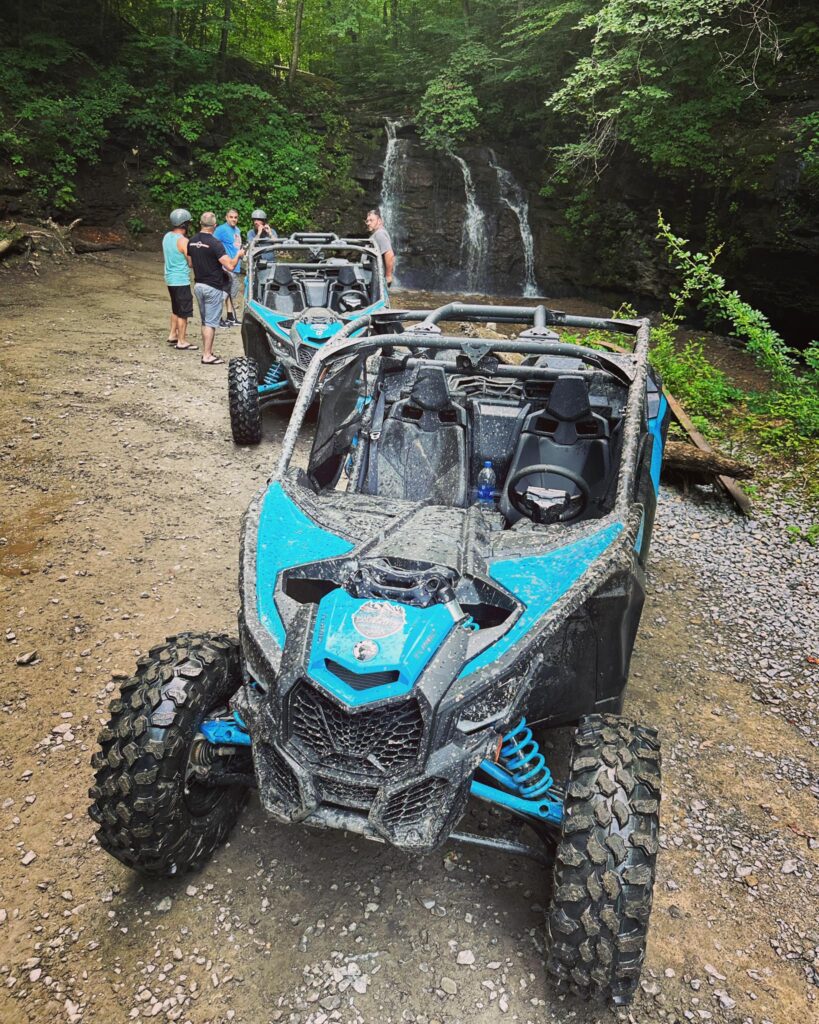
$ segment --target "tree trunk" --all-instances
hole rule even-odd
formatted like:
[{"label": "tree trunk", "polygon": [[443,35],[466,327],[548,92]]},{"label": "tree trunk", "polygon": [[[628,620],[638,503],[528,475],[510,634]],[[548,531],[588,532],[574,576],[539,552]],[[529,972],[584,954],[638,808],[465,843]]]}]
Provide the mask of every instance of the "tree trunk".
[{"label": "tree trunk", "polygon": [[231,0],[224,0],[223,17],[218,54],[219,59],[224,62],[226,58],[227,52],[228,35],[230,27],[231,5]]},{"label": "tree trunk", "polygon": [[292,87],[298,67],[302,21],[304,8],[304,0],[298,0],[295,15],[292,50],[288,80],[288,84]]},{"label": "tree trunk", "polygon": [[393,49],[398,49],[399,39],[399,0],[391,0],[391,41]]}]

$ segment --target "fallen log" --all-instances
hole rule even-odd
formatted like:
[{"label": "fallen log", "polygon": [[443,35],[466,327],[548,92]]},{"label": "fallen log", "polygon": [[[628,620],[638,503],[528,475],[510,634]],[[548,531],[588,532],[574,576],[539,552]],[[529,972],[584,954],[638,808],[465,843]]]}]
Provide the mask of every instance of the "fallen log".
[{"label": "fallen log", "polygon": [[690,474],[723,475],[736,479],[751,479],[754,475],[754,469],[750,465],[740,462],[714,450],[704,451],[691,444],[677,441],[667,441],[664,449],[663,464],[665,468]]}]

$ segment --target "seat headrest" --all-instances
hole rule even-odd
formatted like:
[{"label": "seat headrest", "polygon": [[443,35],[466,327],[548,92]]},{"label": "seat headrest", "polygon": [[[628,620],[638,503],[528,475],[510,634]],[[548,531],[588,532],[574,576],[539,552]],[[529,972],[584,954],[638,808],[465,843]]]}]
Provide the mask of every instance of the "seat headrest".
[{"label": "seat headrest", "polygon": [[338,284],[345,286],[350,286],[356,284],[357,280],[354,267],[348,265],[340,267],[338,273]]},{"label": "seat headrest", "polygon": [[443,367],[429,366],[422,366],[419,371],[410,391],[409,400],[411,404],[426,410],[439,411],[451,408],[452,404],[446,379],[446,375]]},{"label": "seat headrest", "polygon": [[572,422],[590,416],[591,410],[587,385],[583,378],[575,376],[561,376],[555,382],[549,395],[546,411],[559,421]]},{"label": "seat headrest", "polygon": [[273,282],[278,285],[282,286],[291,284],[293,279],[291,270],[288,266],[277,262],[273,275]]}]

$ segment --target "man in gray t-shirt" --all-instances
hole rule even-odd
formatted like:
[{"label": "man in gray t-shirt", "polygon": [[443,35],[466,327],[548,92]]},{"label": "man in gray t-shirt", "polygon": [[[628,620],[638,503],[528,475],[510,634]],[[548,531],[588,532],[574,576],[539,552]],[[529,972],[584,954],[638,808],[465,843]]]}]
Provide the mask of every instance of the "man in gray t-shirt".
[{"label": "man in gray t-shirt", "polygon": [[385,228],[380,209],[375,207],[367,213],[366,224],[372,239],[382,256],[384,261],[386,283],[388,287],[392,285],[395,257],[391,240],[389,235]]}]

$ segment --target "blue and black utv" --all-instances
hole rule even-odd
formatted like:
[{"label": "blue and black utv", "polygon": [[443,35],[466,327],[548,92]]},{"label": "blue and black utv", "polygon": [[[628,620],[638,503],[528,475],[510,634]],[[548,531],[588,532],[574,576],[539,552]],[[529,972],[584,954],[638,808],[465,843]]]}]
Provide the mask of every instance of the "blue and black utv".
[{"label": "blue and black utv", "polygon": [[[311,361],[286,433],[277,470],[248,508],[242,531],[239,637],[186,632],[149,651],[111,706],[111,721],[101,732],[91,810],[101,847],[135,870],[158,875],[199,867],[228,834],[250,789],[275,821],[354,832],[414,852],[429,851],[452,839],[553,863],[548,928],[548,968],[562,990],[625,1004],[635,992],[643,962],[658,845],[661,754],[656,731],[620,716],[623,694],[644,598],[644,581],[668,417],[667,403],[647,363],[649,321],[596,320],[536,308],[453,305],[430,312],[394,311],[351,320]],[[458,829],[471,797],[504,808],[535,837],[527,842]],[[634,351],[624,355],[560,342],[554,327],[594,328],[634,335]],[[521,327],[505,341],[441,333],[444,321],[490,321]],[[537,738],[558,726],[570,728],[569,764],[547,764]],[[320,404],[307,467],[291,464],[307,411],[317,396]],[[476,485],[488,462],[497,480],[494,494]]]},{"label": "blue and black utv", "polygon": [[377,247],[366,238],[342,239],[333,233],[299,232],[282,239],[255,238],[247,255],[246,303],[242,327],[244,357],[230,359],[228,374],[228,393],[232,434],[237,445],[257,444],[261,439],[261,412],[265,406],[292,403],[315,353],[350,320],[389,306],[382,259]]}]

